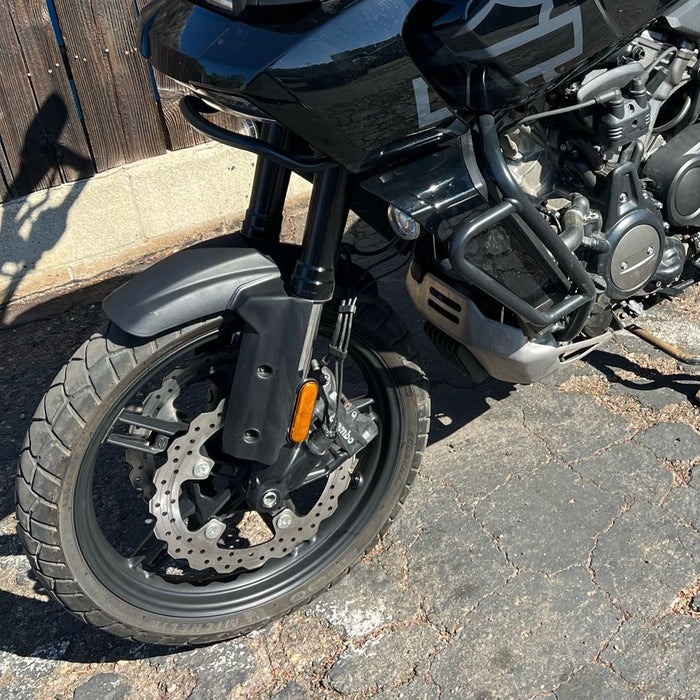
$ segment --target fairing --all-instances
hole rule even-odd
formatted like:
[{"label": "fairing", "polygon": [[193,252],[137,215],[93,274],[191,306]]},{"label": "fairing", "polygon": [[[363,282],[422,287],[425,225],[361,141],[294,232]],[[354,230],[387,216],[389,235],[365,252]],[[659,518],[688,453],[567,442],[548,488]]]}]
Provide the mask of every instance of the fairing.
[{"label": "fairing", "polygon": [[158,0],[147,7],[142,18],[141,50],[155,67],[182,83],[241,95],[270,114],[318,150],[353,172],[361,171],[388,160],[399,150],[435,137],[434,125],[446,125],[455,120],[442,100],[429,90],[413,60],[409,57],[402,38],[402,26],[413,3],[409,0],[343,0],[315,5],[252,11],[239,16],[226,15],[186,0]]},{"label": "fairing", "polygon": [[619,48],[671,4],[671,0],[419,0],[409,15],[405,28],[405,38],[412,55],[428,80],[452,107],[463,112],[494,112],[532,101],[567,78],[572,77],[588,63],[597,60]]}]

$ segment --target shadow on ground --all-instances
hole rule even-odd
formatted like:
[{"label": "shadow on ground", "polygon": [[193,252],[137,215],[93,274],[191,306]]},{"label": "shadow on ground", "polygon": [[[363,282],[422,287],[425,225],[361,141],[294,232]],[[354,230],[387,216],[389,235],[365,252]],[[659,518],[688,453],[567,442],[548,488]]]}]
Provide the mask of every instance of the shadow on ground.
[{"label": "shadow on ground", "polygon": [[[176,649],[152,647],[124,642],[83,625],[50,601],[34,581],[32,598],[26,594],[33,580],[12,525],[13,500],[12,491],[16,456],[34,409],[47,387],[66,359],[104,321],[99,300],[123,280],[115,279],[56,298],[21,314],[13,327],[0,330],[0,394],[3,404],[0,422],[0,441],[4,446],[0,460],[0,533],[0,576],[5,590],[0,590],[0,617],[4,622],[4,631],[0,638],[0,651],[19,657],[87,663],[149,658],[175,653]],[[513,386],[493,381],[475,385],[459,375],[432,348],[420,332],[421,323],[410,310],[401,275],[397,273],[384,282],[387,295],[407,319],[428,361],[432,383],[433,417],[431,444],[441,442],[509,397],[515,390]],[[697,379],[682,373],[664,374],[654,369],[639,367],[629,360],[606,350],[590,355],[588,368],[627,388],[643,391],[669,389],[690,398],[697,390]]]}]

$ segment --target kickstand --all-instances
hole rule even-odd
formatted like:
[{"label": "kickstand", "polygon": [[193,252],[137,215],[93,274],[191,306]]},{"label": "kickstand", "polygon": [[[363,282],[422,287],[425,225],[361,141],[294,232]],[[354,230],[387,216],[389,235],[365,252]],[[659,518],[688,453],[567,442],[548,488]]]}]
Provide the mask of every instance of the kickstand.
[{"label": "kickstand", "polygon": [[[629,321],[626,323],[616,315],[615,317],[621,329],[626,330],[654,347],[655,347],[679,362],[693,366],[700,366],[700,355],[694,355],[684,349],[665,341],[633,321]],[[700,404],[700,389],[695,396],[695,402]]]}]

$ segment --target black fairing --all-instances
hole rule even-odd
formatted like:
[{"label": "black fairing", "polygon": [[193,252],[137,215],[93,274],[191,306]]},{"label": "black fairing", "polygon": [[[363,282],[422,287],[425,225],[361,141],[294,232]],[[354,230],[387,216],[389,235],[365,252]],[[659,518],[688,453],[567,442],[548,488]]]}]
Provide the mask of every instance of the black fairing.
[{"label": "black fairing", "polygon": [[494,112],[531,101],[575,73],[585,65],[621,47],[674,0],[419,0],[409,15],[404,31],[407,44],[414,58],[429,82],[454,109],[476,112]]},{"label": "black fairing", "polygon": [[155,67],[178,81],[211,90],[240,95],[270,114],[315,148],[354,173],[392,159],[398,149],[409,148],[437,137],[432,125],[449,124],[455,120],[442,100],[428,89],[419,70],[407,52],[402,37],[402,26],[413,3],[409,0],[345,0],[280,8],[248,10],[240,16],[228,15],[185,0],[157,0],[145,8],[141,21],[141,51]]}]

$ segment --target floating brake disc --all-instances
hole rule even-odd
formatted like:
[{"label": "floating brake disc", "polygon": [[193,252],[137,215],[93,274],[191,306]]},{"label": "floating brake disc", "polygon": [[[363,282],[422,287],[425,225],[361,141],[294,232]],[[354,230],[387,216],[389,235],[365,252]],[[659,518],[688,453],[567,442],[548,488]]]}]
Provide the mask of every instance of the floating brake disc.
[{"label": "floating brake disc", "polygon": [[290,509],[283,510],[262,528],[265,532],[261,542],[242,547],[235,544],[249,539],[243,529],[247,516],[257,514],[249,511],[243,515],[214,517],[196,529],[190,529],[181,511],[181,496],[186,482],[202,482],[208,479],[216,467],[215,461],[206,454],[205,443],[223,427],[223,400],[215,410],[201,414],[192,421],[187,432],[173,440],[167,452],[168,461],[154,473],[155,491],[149,503],[149,510],[155,519],[154,534],[160,540],[166,543],[169,555],[176,560],[186,560],[191,569],[200,570],[213,569],[219,573],[230,573],[238,569],[257,569],[270,559],[281,558],[295,549],[298,545],[315,537],[320,523],[336,512],[339,496],[348,489],[357,459],[349,459],[328,476],[325,486],[313,507],[304,515],[299,515]]},{"label": "floating brake disc", "polygon": [[[190,385],[208,379],[215,372],[225,370],[231,364],[231,354],[227,350],[213,355],[203,355],[186,367],[177,369],[167,375],[159,388],[149,393],[143,401],[141,407],[143,415],[167,421],[176,421],[180,419],[175,404],[184,389]],[[132,486],[143,495],[146,500],[151,499],[155,492],[153,480],[157,467],[154,455],[128,448],[125,452],[125,459],[131,468],[129,475]],[[148,438],[149,431],[131,426],[130,434]],[[216,395],[216,385],[212,384],[210,389],[213,393],[210,402],[210,407],[218,403],[220,397]]]}]

